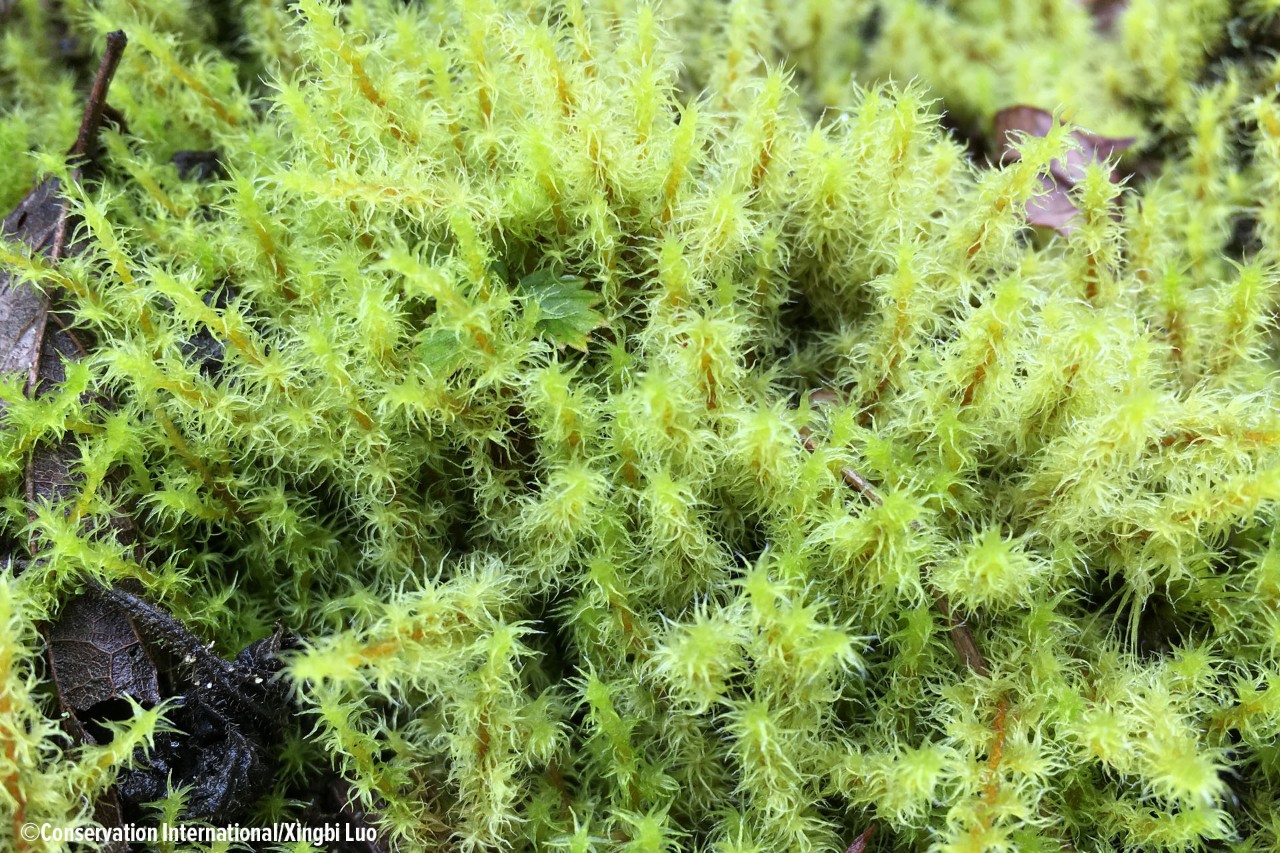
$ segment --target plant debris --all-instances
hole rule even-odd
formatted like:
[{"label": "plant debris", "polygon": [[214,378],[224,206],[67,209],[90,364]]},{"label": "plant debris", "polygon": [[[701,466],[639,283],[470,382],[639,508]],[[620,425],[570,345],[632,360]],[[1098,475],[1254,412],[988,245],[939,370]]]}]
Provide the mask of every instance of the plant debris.
[{"label": "plant debris", "polygon": [[[243,818],[274,781],[274,753],[284,734],[292,707],[287,690],[277,679],[281,651],[296,646],[297,638],[279,626],[271,636],[249,645],[230,663],[214,654],[176,618],[140,597],[141,588],[95,587],[66,599],[56,619],[42,627],[54,686],[67,731],[76,744],[105,744],[111,740],[110,724],[128,719],[134,705],[151,708],[170,698],[177,701],[167,716],[173,728],[158,734],[150,753],[136,752],[133,763],[95,803],[95,819],[106,828],[151,822],[148,806],[178,788],[186,788],[184,818],[226,825]],[[23,390],[31,397],[59,392],[67,380],[67,364],[86,355],[89,347],[57,305],[59,294],[27,283],[8,265],[0,265],[0,372],[24,374]],[[43,179],[0,224],[0,234],[53,264],[83,252],[86,242],[67,240],[74,229],[58,177]],[[68,438],[34,446],[26,465],[26,497],[29,505],[68,499],[76,491],[78,446]],[[105,115],[123,126],[123,120],[106,103],[107,88],[127,41],[120,32],[110,34],[75,146],[68,153],[75,164],[72,176],[77,181],[97,166],[98,132]],[[180,346],[188,359],[210,378],[222,373],[226,344],[202,328]],[[217,151],[177,151],[171,159],[181,179],[205,182],[225,178],[226,172]],[[317,781],[316,803],[309,815],[325,812],[324,820],[365,827],[374,817],[332,800],[339,776]],[[136,557],[143,559],[137,529],[128,514],[115,513],[107,531],[122,543],[138,545]],[[206,295],[206,303],[223,310],[232,292],[225,282]],[[382,853],[381,841],[336,848]],[[33,538],[30,544],[31,559],[37,559],[42,545]],[[110,842],[107,853],[122,853],[127,845]],[[10,561],[18,573],[29,563],[20,557]]]},{"label": "plant debris", "polygon": [[1102,33],[1109,33],[1113,31],[1118,20],[1128,6],[1128,0],[1077,0],[1080,4],[1088,9],[1093,16],[1097,30]]},{"label": "plant debris", "polygon": [[[1091,164],[1105,162],[1132,146],[1135,141],[1132,137],[1115,138],[1102,136],[1082,130],[1073,130],[1069,136],[1079,145],[1066,153],[1064,158],[1052,161],[1048,174],[1041,176],[1042,191],[1026,205],[1027,220],[1032,225],[1051,228],[1066,236],[1076,227],[1073,221],[1080,212],[1069,193],[1084,177],[1086,168]],[[1015,146],[1019,135],[1044,136],[1052,129],[1056,120],[1051,112],[1031,106],[1019,105],[1001,110],[994,118],[996,148],[1002,165],[1020,160],[1020,154]],[[1111,181],[1119,183],[1125,174],[1117,168],[1112,170]]]},{"label": "plant debris", "polygon": [[139,809],[179,787],[188,788],[184,817],[224,825],[237,821],[269,789],[274,777],[274,747],[284,736],[290,705],[287,689],[274,677],[280,668],[280,652],[295,645],[297,640],[278,626],[270,637],[254,642],[229,663],[213,653],[181,623],[165,611],[128,592],[115,588],[101,590],[101,594],[143,626],[146,633],[172,653],[186,672],[188,685],[170,718],[176,729],[157,736],[154,749],[121,775],[119,787],[124,807]]},{"label": "plant debris", "polygon": [[846,850],[845,853],[865,853],[868,845],[875,831],[876,825],[873,823],[860,835],[854,840]]}]

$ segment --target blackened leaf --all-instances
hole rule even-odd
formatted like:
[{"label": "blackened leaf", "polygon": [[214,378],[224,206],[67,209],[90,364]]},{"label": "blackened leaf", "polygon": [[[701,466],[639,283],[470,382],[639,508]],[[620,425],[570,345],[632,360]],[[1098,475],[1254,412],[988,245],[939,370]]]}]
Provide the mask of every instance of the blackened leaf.
[{"label": "blackened leaf", "polygon": [[[124,824],[119,794],[114,787],[100,794],[94,805],[94,819],[103,826],[113,828],[117,827],[123,828]],[[101,849],[101,853],[127,853],[130,844],[121,838],[107,841]]]},{"label": "blackened leaf", "polygon": [[170,718],[176,729],[157,741],[147,757],[135,752],[139,763],[120,775],[121,804],[135,811],[180,785],[188,788],[185,816],[218,824],[229,824],[240,818],[270,787],[274,778],[274,752],[294,713],[287,685],[275,678],[281,666],[280,651],[296,647],[298,639],[278,625],[273,635],[250,645],[231,663],[219,657],[169,612],[119,587],[100,588],[101,596],[127,611],[145,635],[173,653],[195,677]]},{"label": "blackened leaf", "polygon": [[292,648],[296,642],[295,636],[278,628],[273,636],[251,645],[233,663],[222,659],[188,629],[185,624],[162,608],[119,586],[100,588],[101,595],[127,612],[143,633],[181,659],[194,675],[194,684],[204,686],[205,701],[215,706],[223,706],[228,716],[250,720],[259,731],[281,732],[284,727],[283,708],[288,705],[287,691],[281,683],[271,678],[281,665],[277,656],[281,648]]},{"label": "blackened leaf", "polygon": [[117,605],[104,599],[94,592],[86,592],[67,601],[58,620],[45,629],[55,682],[64,705],[86,723],[85,714],[101,703],[130,696],[141,703],[158,704],[161,700],[156,668],[131,621]]},{"label": "blackened leaf", "polygon": [[538,309],[537,328],[560,347],[568,346],[586,352],[589,333],[606,324],[605,317],[593,309],[600,301],[599,295],[587,290],[583,278],[559,273],[552,270],[540,270],[522,278],[520,287],[531,295]]},{"label": "blackened leaf", "polygon": [[[1028,223],[1036,226],[1052,228],[1066,236],[1075,228],[1074,221],[1079,211],[1068,193],[1084,178],[1088,166],[1110,160],[1131,146],[1135,141],[1133,137],[1111,138],[1076,129],[1069,134],[1078,146],[1050,164],[1049,173],[1041,178],[1042,191],[1028,203],[1026,209]],[[1020,134],[1045,137],[1053,127],[1055,120],[1051,112],[1025,105],[1018,105],[1001,110],[994,118],[995,138],[1001,164],[1016,162],[1021,156],[1015,145]],[[1117,169],[1113,169],[1110,178],[1117,183],[1124,175]]]},{"label": "blackened leaf", "polygon": [[[198,367],[201,373],[208,378],[216,378],[222,374],[224,368],[225,350],[225,342],[214,336],[208,328],[201,328],[188,339],[181,343],[180,347],[188,362]],[[224,282],[206,293],[202,298],[203,303],[222,312],[226,309],[233,295],[231,287]]]},{"label": "blackened leaf", "polygon": [[386,853],[390,848],[376,828],[378,816],[364,811],[358,806],[349,783],[334,771],[329,771],[324,777],[314,780],[307,795],[310,802],[302,817],[302,824],[310,826],[320,826],[338,824],[346,825],[341,837],[330,844],[329,853]]}]

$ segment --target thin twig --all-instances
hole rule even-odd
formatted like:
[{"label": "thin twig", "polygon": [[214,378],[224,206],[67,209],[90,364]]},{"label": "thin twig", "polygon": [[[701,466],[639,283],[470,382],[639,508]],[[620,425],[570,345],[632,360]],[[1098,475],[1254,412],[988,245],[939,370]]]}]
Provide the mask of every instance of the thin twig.
[{"label": "thin twig", "polygon": [[[962,618],[957,618],[945,594],[938,592],[934,600],[935,607],[944,618],[948,626],[952,643],[961,659],[972,671],[985,678],[990,678],[990,671],[971,631]],[[846,484],[877,506],[882,506],[884,502],[877,490],[856,470],[849,466],[842,466],[840,470],[841,477]],[[801,432],[805,449],[812,453],[818,450],[817,442],[806,429]],[[923,530],[922,525],[916,520],[909,524],[914,531]],[[922,580],[926,581],[922,567]]]},{"label": "thin twig", "polygon": [[98,141],[98,136],[104,113],[107,108],[106,98],[109,87],[120,62],[128,40],[123,31],[114,31],[106,35],[106,47],[88,97],[82,122],[76,141],[70,153],[91,159],[95,155]]},{"label": "thin twig", "polygon": [[990,678],[990,671],[972,633],[963,620],[955,617],[946,594],[938,593],[935,602],[935,606],[943,616],[949,626],[952,644],[965,663],[976,673],[985,678]]},{"label": "thin twig", "polygon": [[[99,135],[104,114],[110,110],[105,99],[127,43],[127,37],[123,31],[113,31],[106,36],[106,46],[86,103],[81,124],[75,142],[67,154],[76,161],[70,178],[73,183],[79,181],[84,163],[93,159],[97,152]],[[58,263],[65,251],[68,226],[67,207],[64,201],[55,232],[54,243],[49,257],[52,263]]]}]

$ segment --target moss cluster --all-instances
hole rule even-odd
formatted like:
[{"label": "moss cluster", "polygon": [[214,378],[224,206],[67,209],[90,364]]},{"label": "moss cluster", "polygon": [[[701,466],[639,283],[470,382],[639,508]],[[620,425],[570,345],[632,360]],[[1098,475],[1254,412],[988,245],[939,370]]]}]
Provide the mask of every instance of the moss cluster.
[{"label": "moss cluster", "polygon": [[[1276,0],[1131,0],[1108,29],[1078,0],[794,0],[333,2],[7,1],[0,64],[0,200],[7,210],[42,172],[64,173],[84,90],[76,59],[117,28],[132,40],[110,94],[128,129],[106,133],[102,181],[70,190],[89,248],[55,267],[3,242],[0,263],[62,296],[96,345],[55,395],[25,399],[21,377],[5,377],[0,483],[6,548],[39,552],[23,573],[0,572],[0,813],[0,846],[22,850],[21,821],[90,822],[92,801],[160,723],[160,709],[140,710],[107,746],[73,748],[59,733],[35,626],[88,581],[133,580],[228,657],[281,622],[308,640],[285,669],[303,713],[254,821],[299,820],[298,782],[334,767],[400,850],[842,851],[874,821],[870,850],[1271,850],[1280,844],[1280,533],[1280,420],[1274,334],[1280,237],[1280,67],[1263,47],[1280,13]],[[1024,101],[1102,133],[1137,135],[1127,186],[1094,163],[1076,189],[1077,227],[1066,237],[1029,230],[1022,209],[1072,140],[1067,125],[1021,142],[1021,158],[1001,169],[974,152],[997,110]],[[23,475],[31,448],[72,435],[78,444],[77,486],[67,502],[30,508]],[[205,183],[180,180],[172,154],[217,149],[227,174]],[[95,532],[121,511],[137,520],[148,557]],[[982,657],[959,655],[952,630],[962,619]],[[193,356],[199,336],[222,344],[218,359]]]}]

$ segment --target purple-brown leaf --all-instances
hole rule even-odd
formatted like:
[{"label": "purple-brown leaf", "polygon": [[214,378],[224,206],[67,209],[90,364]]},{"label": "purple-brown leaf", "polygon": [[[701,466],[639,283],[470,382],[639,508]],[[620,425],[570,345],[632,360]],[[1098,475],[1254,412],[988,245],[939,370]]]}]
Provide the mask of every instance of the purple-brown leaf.
[{"label": "purple-brown leaf", "polygon": [[877,826],[873,823],[848,847],[845,853],[864,853]]},{"label": "purple-brown leaf", "polygon": [[[1135,139],[1131,137],[1112,138],[1077,129],[1069,133],[1077,146],[1050,164],[1049,172],[1041,177],[1041,190],[1026,206],[1027,221],[1032,225],[1051,228],[1066,236],[1075,228],[1074,221],[1079,212],[1069,193],[1085,176],[1088,167],[1093,164],[1107,162],[1134,144]],[[1001,165],[1018,161],[1021,156],[1015,145],[1021,134],[1044,137],[1052,130],[1055,120],[1051,112],[1025,105],[1017,105],[1000,111],[994,118],[995,139]],[[1113,169],[1110,175],[1112,182],[1119,182],[1124,175],[1117,169]]]},{"label": "purple-brown leaf", "polygon": [[1128,6],[1128,0],[1077,0],[1080,4],[1088,9],[1094,19],[1096,29],[1100,32],[1105,33],[1111,32],[1119,18]]}]

